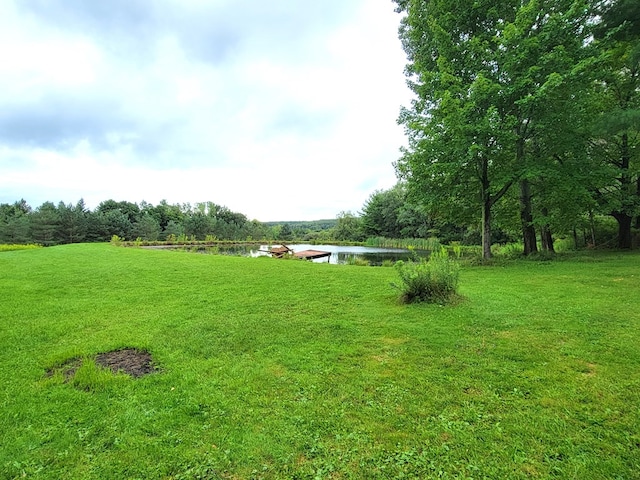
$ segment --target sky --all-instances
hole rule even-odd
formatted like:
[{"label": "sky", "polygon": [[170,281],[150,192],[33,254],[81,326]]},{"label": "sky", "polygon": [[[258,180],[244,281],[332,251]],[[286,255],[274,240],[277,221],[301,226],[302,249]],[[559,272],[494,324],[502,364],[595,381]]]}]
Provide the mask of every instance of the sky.
[{"label": "sky", "polygon": [[406,142],[402,128],[396,122],[401,106],[410,106],[411,95],[404,78],[406,60],[397,33],[400,19],[391,0],[109,0],[0,0],[0,204],[25,199],[34,209],[46,201],[76,204],[81,198],[92,211],[103,200],[180,204],[210,201],[260,221],[335,219],[341,212],[358,213],[373,192],[390,188],[397,182],[393,166]]}]

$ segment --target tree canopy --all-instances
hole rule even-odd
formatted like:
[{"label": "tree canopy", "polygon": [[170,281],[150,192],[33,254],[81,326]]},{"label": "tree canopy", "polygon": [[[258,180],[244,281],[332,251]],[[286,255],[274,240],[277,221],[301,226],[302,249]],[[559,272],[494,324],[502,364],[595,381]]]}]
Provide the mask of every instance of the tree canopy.
[{"label": "tree canopy", "polygon": [[[399,122],[404,125],[409,142],[396,166],[399,177],[405,180],[413,198],[434,214],[459,222],[481,219],[484,257],[490,257],[491,230],[498,202],[511,202],[513,207],[499,210],[519,217],[524,253],[536,252],[538,231],[544,248],[553,248],[552,229],[563,232],[576,226],[582,217],[596,210],[614,216],[621,226],[620,247],[630,247],[630,219],[638,215],[637,158],[629,143],[637,144],[638,125],[634,123],[638,95],[637,44],[631,40],[637,33],[637,7],[628,10],[626,0],[612,3],[589,0],[508,0],[467,2],[460,0],[438,0],[422,1],[396,0],[397,9],[403,16],[399,34],[409,61],[405,72],[416,99],[400,115]],[[609,132],[596,128],[608,117]]]},{"label": "tree canopy", "polygon": [[271,233],[267,226],[257,221],[248,221],[247,216],[211,202],[173,205],[163,200],[156,206],[143,201],[140,205],[126,201],[104,200],[91,212],[82,199],[75,204],[45,202],[34,210],[23,200],[10,204],[0,204],[0,243],[38,243],[44,245],[53,245],[65,243],[108,241],[115,235],[123,239],[164,240],[171,236],[175,238],[182,236],[199,240],[210,238],[233,240],[261,239],[269,237]]}]

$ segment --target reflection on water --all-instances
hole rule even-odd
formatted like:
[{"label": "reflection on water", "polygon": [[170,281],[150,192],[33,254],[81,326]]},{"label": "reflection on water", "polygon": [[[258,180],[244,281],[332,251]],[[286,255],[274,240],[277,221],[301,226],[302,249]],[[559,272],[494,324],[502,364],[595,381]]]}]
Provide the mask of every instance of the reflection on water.
[{"label": "reflection on water", "polygon": [[[306,250],[315,250],[329,252],[332,254],[328,257],[312,260],[318,263],[325,263],[340,264],[349,263],[357,259],[365,260],[372,265],[381,265],[384,261],[394,262],[400,260],[407,260],[415,255],[407,249],[353,246],[320,245],[302,244],[292,244],[287,246],[295,252],[300,252]],[[214,253],[231,255],[257,257],[262,256],[269,256],[268,250],[279,245],[229,245],[210,247],[206,247],[210,251],[202,253]],[[427,256],[429,252],[423,251],[416,251],[415,254],[422,256]]]}]

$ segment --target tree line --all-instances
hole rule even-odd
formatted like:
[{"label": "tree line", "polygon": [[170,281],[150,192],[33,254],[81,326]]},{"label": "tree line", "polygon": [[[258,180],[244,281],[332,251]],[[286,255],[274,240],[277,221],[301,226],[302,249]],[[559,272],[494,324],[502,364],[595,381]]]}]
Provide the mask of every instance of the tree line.
[{"label": "tree line", "polygon": [[270,228],[255,220],[249,221],[246,216],[211,202],[188,204],[170,204],[163,200],[156,206],[144,201],[140,204],[124,201],[107,200],[102,202],[93,210],[88,209],[83,200],[73,204],[45,202],[34,210],[24,199],[11,204],[0,204],[0,243],[37,243],[47,246],[68,243],[109,241],[114,235],[124,239],[165,240],[169,237],[202,240],[209,238],[233,240],[264,239],[277,234],[279,229]]},{"label": "tree line", "polygon": [[[0,203],[0,243],[11,244],[22,244],[35,243],[47,246],[71,243],[109,241],[115,236],[123,240],[166,241],[196,240],[251,241],[290,241],[319,243],[341,241],[356,242],[364,240],[367,234],[378,235],[395,234],[399,229],[389,229],[382,225],[366,230],[364,224],[371,226],[380,221],[387,225],[395,219],[385,219],[370,209],[370,221],[364,212],[362,217],[349,213],[340,213],[338,218],[310,221],[260,222],[213,202],[170,204],[164,199],[157,206],[144,201],[139,204],[127,201],[105,200],[91,211],[82,199],[74,204],[46,202],[34,208],[23,199],[13,203]],[[388,214],[393,207],[385,207]]]},{"label": "tree line", "polygon": [[[110,241],[114,235],[125,240],[163,241],[170,240],[177,242],[182,240],[269,241],[323,243],[342,242],[369,242],[373,239],[422,239],[435,238],[442,243],[457,242],[467,245],[480,245],[482,231],[477,223],[457,223],[436,217],[423,205],[414,202],[405,183],[400,181],[394,188],[372,192],[359,213],[345,211],[338,213],[337,218],[311,221],[261,222],[247,219],[245,215],[211,202],[191,204],[169,204],[163,200],[157,205],[110,200],[101,202],[94,210],[88,209],[82,199],[75,204],[46,202],[33,209],[25,200],[0,204],[0,243],[17,244],[35,243],[47,246],[70,243]],[[575,247],[603,244],[616,235],[613,226],[599,217],[585,218],[567,234],[573,237]],[[504,243],[517,241],[517,228],[504,226],[492,230],[492,243]]]},{"label": "tree line", "polygon": [[402,111],[398,122],[404,126],[409,143],[395,166],[400,179],[404,181],[413,200],[433,218],[458,224],[480,225],[484,257],[490,257],[494,229],[518,230],[526,255],[537,251],[539,243],[543,249],[552,250],[554,234],[574,233],[580,225],[606,214],[617,224],[617,247],[632,248],[634,228],[640,228],[640,4],[637,0],[493,0],[489,1],[439,0],[428,1],[394,0],[403,17],[399,34],[408,59],[406,70],[408,84],[416,96],[411,105]]},{"label": "tree line", "polygon": [[[405,182],[398,182],[395,186],[387,190],[379,190],[372,193],[366,201],[360,213],[341,212],[332,231],[333,237],[338,240],[352,240],[372,243],[372,239],[436,239],[443,244],[455,242],[465,245],[482,245],[482,226],[479,219],[467,221],[455,221],[450,217],[438,215],[426,205],[416,201]],[[617,227],[614,219],[605,215],[584,215],[574,218],[570,228],[555,230],[564,248],[609,247],[615,244],[617,233]],[[520,234],[517,222],[503,222],[491,229],[491,244],[518,243]]]}]

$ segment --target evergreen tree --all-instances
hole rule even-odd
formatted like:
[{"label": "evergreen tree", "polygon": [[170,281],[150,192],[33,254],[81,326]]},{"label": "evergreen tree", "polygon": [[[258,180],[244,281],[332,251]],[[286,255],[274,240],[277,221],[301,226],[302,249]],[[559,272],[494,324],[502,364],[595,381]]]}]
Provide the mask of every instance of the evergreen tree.
[{"label": "evergreen tree", "polygon": [[30,216],[32,232],[32,236],[35,242],[45,246],[55,245],[62,242],[59,233],[61,226],[61,219],[57,207],[51,202],[45,202],[34,211]]}]

